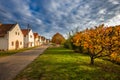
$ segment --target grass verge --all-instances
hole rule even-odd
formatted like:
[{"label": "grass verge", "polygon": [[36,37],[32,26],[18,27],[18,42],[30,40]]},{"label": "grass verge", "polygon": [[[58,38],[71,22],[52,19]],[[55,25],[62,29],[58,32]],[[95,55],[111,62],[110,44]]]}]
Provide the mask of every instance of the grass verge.
[{"label": "grass verge", "polygon": [[82,54],[74,53],[73,51],[63,48],[49,48],[44,52],[45,53],[41,55],[34,61],[18,75],[16,76],[15,80],[119,80],[120,78],[120,74],[119,76],[120,70],[120,66],[112,63],[108,61],[105,61],[101,59],[96,59],[95,61],[95,65],[89,65],[89,60],[90,62],[89,56]]},{"label": "grass verge", "polygon": [[11,55],[16,53],[21,52],[35,48],[37,47],[32,47],[30,48],[25,48],[17,50],[4,51],[0,51],[0,57]]}]

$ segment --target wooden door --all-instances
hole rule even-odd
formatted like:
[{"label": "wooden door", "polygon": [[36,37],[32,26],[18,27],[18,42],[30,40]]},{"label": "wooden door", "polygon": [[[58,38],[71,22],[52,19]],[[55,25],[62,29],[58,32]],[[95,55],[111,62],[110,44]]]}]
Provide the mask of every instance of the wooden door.
[{"label": "wooden door", "polygon": [[19,41],[17,39],[16,44],[15,50],[16,49],[20,48],[19,47]]}]

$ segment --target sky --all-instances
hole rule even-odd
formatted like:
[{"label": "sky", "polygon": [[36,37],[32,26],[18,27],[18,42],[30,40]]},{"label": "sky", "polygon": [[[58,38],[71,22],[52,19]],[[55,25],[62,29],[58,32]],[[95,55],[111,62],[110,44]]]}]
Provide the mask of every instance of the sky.
[{"label": "sky", "polygon": [[68,33],[77,28],[78,30],[78,31],[93,27],[104,23],[107,27],[108,26],[120,25],[120,0],[0,0],[0,22],[3,23],[19,23],[21,28],[27,28],[27,27],[29,23],[30,27],[33,31],[34,32],[38,32],[40,35],[44,36],[49,39],[56,33],[58,32],[65,36],[66,37]]}]

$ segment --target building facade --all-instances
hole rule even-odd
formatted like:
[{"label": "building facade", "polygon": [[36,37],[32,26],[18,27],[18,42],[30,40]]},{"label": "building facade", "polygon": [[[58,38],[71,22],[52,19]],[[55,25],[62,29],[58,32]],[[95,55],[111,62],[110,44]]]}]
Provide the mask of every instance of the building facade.
[{"label": "building facade", "polygon": [[23,43],[23,35],[20,28],[18,24],[0,24],[0,51],[12,50],[24,48],[23,47],[24,44]]},{"label": "building facade", "polygon": [[39,40],[40,42],[39,38],[39,34],[37,33],[33,33],[34,35],[34,44],[35,46],[39,46],[40,44],[40,43]]},{"label": "building facade", "polygon": [[32,30],[33,29],[22,29],[22,32],[24,36],[24,48],[34,47],[34,36]]}]

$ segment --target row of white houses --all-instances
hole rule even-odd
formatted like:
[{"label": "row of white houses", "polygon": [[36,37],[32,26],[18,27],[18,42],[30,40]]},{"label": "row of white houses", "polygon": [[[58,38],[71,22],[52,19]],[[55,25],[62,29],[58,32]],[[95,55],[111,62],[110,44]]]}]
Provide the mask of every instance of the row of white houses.
[{"label": "row of white houses", "polygon": [[3,51],[12,50],[26,48],[37,46],[39,46],[46,43],[49,43],[49,40],[44,37],[39,35],[39,34],[35,32],[34,34],[32,30],[33,29],[21,29],[19,25],[20,24],[0,24],[0,51]]}]

